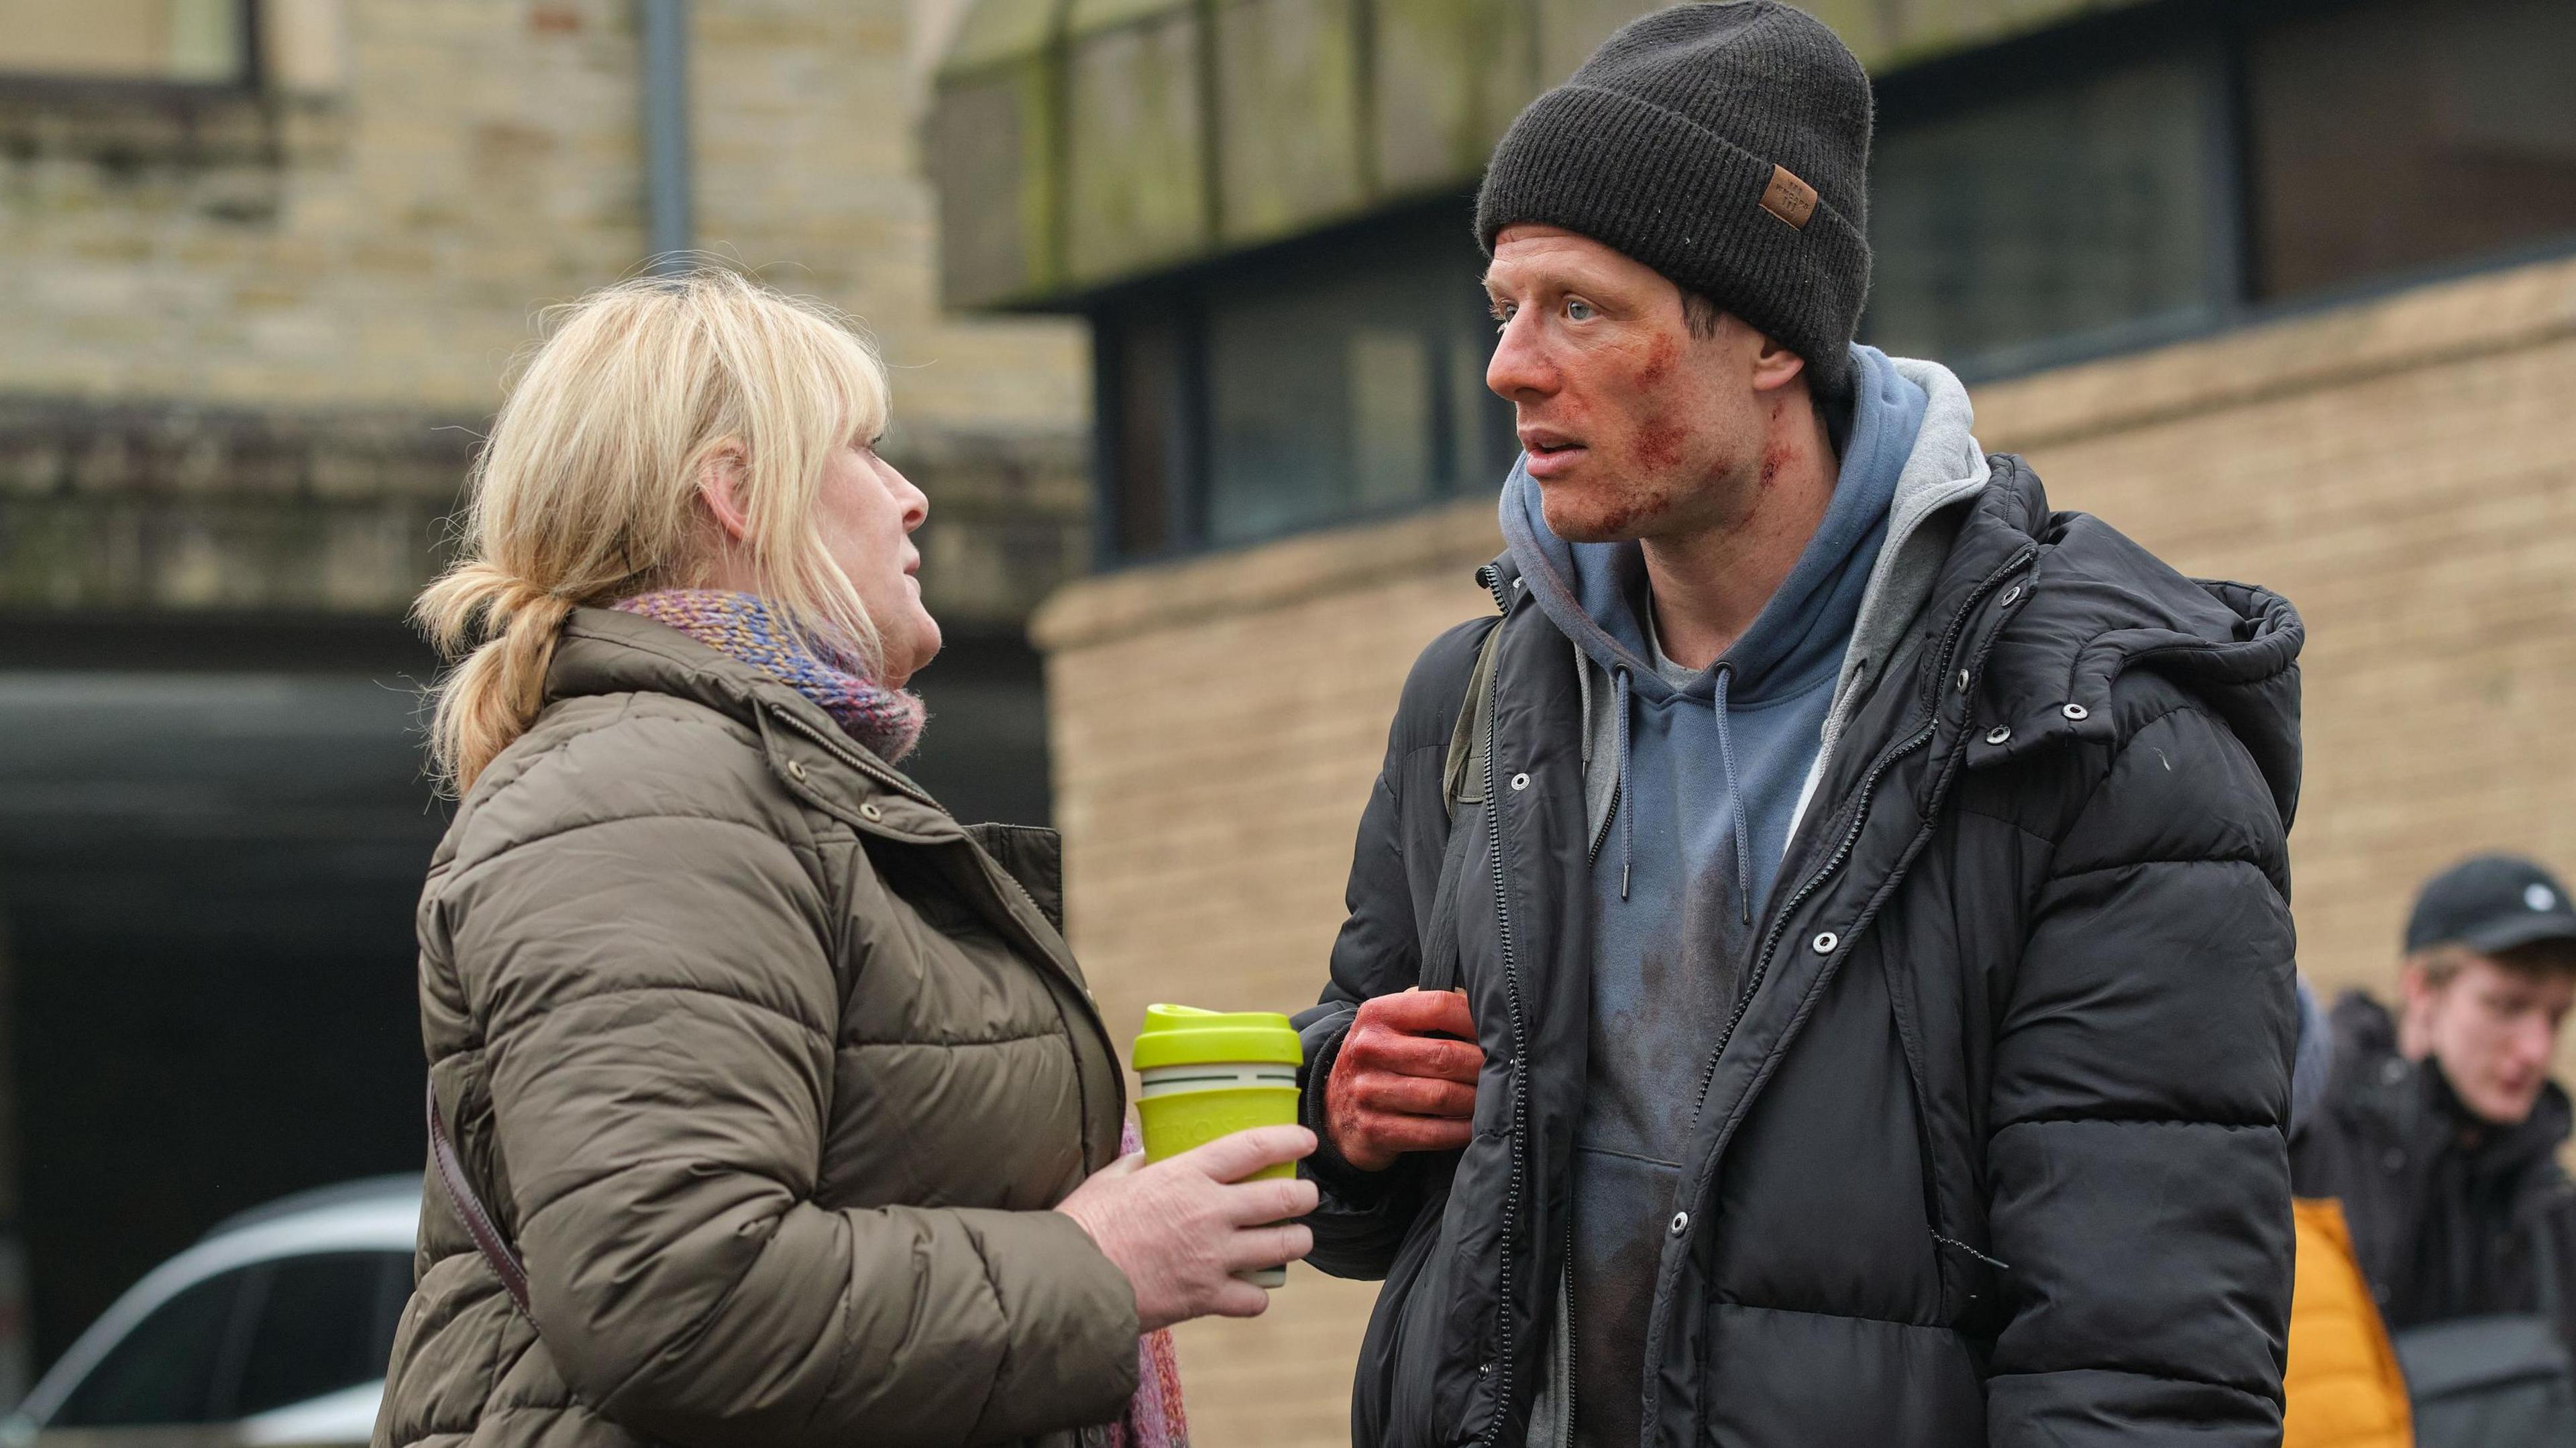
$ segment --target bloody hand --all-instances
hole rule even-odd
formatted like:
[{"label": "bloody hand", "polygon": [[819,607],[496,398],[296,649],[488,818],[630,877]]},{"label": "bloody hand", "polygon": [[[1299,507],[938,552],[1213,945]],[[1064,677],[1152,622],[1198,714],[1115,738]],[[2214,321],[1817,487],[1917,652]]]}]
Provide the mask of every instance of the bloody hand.
[{"label": "bloody hand", "polygon": [[1386,1170],[1402,1153],[1459,1149],[1469,1141],[1476,1082],[1483,1058],[1465,996],[1459,992],[1409,990],[1364,1001],[1344,1039],[1326,1085],[1325,1118],[1330,1142],[1343,1159],[1364,1172]]}]

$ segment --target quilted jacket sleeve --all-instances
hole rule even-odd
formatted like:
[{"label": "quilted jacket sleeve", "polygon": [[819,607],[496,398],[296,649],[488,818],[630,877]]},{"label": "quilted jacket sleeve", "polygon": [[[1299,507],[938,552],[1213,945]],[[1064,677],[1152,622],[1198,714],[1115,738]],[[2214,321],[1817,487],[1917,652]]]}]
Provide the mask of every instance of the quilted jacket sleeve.
[{"label": "quilted jacket sleeve", "polygon": [[487,1027],[487,1073],[543,1346],[582,1401],[645,1438],[682,1445],[983,1445],[1116,1417],[1135,1384],[1137,1325],[1130,1285],[1074,1222],[1058,1213],[907,1207],[830,1211],[815,1204],[839,997],[826,945],[836,934],[807,842],[757,820],[641,810],[595,814],[486,859],[451,886],[445,911]]},{"label": "quilted jacket sleeve", "polygon": [[2023,958],[1997,1013],[1988,1152],[1991,1240],[2008,1312],[1990,1363],[1989,1424],[1994,1444],[2059,1447],[2138,1443],[2277,1444],[2293,1247],[2285,1126],[2296,1027],[2285,836],[2270,795],[2243,746],[2207,713],[2179,704],[2134,728],[2065,835],[2039,894]]},{"label": "quilted jacket sleeve", "polygon": [[1310,1264],[1332,1275],[1369,1281],[1384,1277],[1422,1202],[1418,1162],[1409,1159],[1382,1173],[1362,1173],[1338,1159],[1324,1130],[1324,1088],[1344,1037],[1361,1002],[1420,984],[1423,918],[1449,834],[1442,768],[1476,658],[1495,620],[1479,620],[1450,630],[1426,649],[1410,673],[1390,729],[1386,755],[1361,817],[1346,893],[1346,918],[1330,954],[1330,976],[1318,1004],[1296,1017],[1305,1046],[1301,1114],[1323,1144],[1302,1170],[1318,1185],[1319,1207],[1306,1220],[1315,1235]]}]

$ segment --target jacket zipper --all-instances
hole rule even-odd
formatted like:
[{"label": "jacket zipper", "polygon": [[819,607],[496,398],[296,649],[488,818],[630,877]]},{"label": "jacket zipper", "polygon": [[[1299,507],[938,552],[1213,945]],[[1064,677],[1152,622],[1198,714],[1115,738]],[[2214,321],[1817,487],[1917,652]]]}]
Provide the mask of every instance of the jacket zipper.
[{"label": "jacket zipper", "polygon": [[[1494,784],[1499,711],[1489,711],[1482,778],[1491,842],[1490,858],[1499,947],[1514,1049],[1512,1065],[1511,1163],[1502,1218],[1498,1263],[1497,1367],[1495,1410],[1482,1442],[1496,1444],[1509,1417],[1514,1366],[1512,1292],[1514,1273],[1514,1237],[1526,1172],[1526,1119],[1527,1103],[1526,1038],[1511,925],[1500,796]],[[1496,571],[1489,564],[1479,571],[1499,606],[1509,612]]]},{"label": "jacket zipper", "polygon": [[1576,1324],[1573,1308],[1573,1283],[1575,1239],[1575,1219],[1569,1210],[1566,1222],[1564,1268],[1566,1288],[1563,1303],[1566,1351],[1565,1400],[1559,1444],[1561,1448],[1574,1448],[1574,1434],[1577,1417],[1578,1386]]},{"label": "jacket zipper", "polygon": [[[1569,1212],[1565,1226],[1562,1268],[1564,1283],[1562,1329],[1565,1335],[1567,1366],[1559,1443],[1562,1448],[1572,1448],[1579,1387],[1573,1367],[1576,1360],[1576,1325],[1572,1309],[1572,1279],[1575,1257],[1575,1223]],[[1499,612],[1508,616],[1511,603],[1503,588],[1499,569],[1489,563],[1478,568],[1477,577],[1491,594]],[[1603,830],[1590,841],[1586,864],[1595,863],[1607,832],[1607,821],[1621,805],[1614,790],[1610,815],[1606,815]],[[1494,798],[1492,759],[1495,736],[1490,715],[1484,785],[1489,802]],[[1489,1442],[1497,1437],[1510,1400],[1507,1395],[1498,1399],[1497,1419],[1486,1435]],[[1502,908],[1499,833],[1499,816],[1495,814],[1497,895],[1498,911]],[[1508,1283],[1508,1248],[1511,1216],[1507,1206],[1504,1282]],[[1508,1332],[1509,1308],[1507,1289],[1503,1314]],[[1515,1150],[1518,1151],[1518,1120],[1516,1116]],[[1507,980],[1510,972],[1508,948],[1506,944]],[[1507,1366],[1503,1387],[1508,1390],[1509,1381]],[[1515,1182],[1520,1170],[1516,1161]]]},{"label": "jacket zipper", "polygon": [[1882,753],[1863,782],[1850,823],[1832,855],[1813,873],[1775,916],[1759,950],[1754,967],[1702,1072],[1695,1101],[1694,1124],[1703,1110],[1720,1058],[1762,983],[1780,940],[1794,915],[1847,861],[1866,822],[1875,790],[1887,770],[1909,753],[1929,743],[1936,731],[1939,689],[1947,678],[1961,638],[1976,607],[2002,580],[2025,565],[2037,550],[2036,545],[2026,545],[1984,579],[1961,606],[1944,635],[1938,669],[1932,677],[1932,720]]},{"label": "jacket zipper", "polygon": [[1930,741],[1934,729],[1929,723],[1882,754],[1863,783],[1853,819],[1831,857],[1805,881],[1774,920],[1757,955],[1755,967],[1735,1001],[1729,1019],[1701,1074],[1695,1100],[1695,1120],[1703,1108],[1722,1054],[1766,976],[1777,945],[1794,913],[1835,874],[1851,853],[1867,817],[1869,803],[1882,776],[1893,764]]}]

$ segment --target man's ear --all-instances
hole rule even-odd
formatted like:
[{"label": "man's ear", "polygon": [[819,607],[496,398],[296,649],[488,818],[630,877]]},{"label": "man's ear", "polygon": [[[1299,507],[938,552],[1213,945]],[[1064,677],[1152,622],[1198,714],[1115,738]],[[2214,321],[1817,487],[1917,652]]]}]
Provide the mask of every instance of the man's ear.
[{"label": "man's ear", "polygon": [[749,530],[747,511],[743,505],[743,457],[738,448],[726,446],[709,455],[701,466],[697,490],[700,502],[717,527],[733,542],[746,541]]},{"label": "man's ear", "polygon": [[1766,335],[1760,338],[1760,347],[1753,360],[1752,379],[1756,391],[1770,391],[1785,387],[1805,374],[1804,357]]},{"label": "man's ear", "polygon": [[2402,966],[2399,979],[2400,1000],[2411,1010],[2421,1004],[2429,1004],[2435,990],[2424,967],[2420,962],[2409,961]]},{"label": "man's ear", "polygon": [[2431,1019],[2440,991],[2432,982],[2422,962],[2410,961],[2402,966],[2399,981],[2399,1054],[2411,1060],[2423,1060],[2431,1051]]}]

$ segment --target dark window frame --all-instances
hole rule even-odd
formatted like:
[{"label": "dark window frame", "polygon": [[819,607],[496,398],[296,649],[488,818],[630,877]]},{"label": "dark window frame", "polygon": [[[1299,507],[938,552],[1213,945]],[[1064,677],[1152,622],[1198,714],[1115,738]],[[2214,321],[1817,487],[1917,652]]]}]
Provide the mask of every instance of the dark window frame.
[{"label": "dark window frame", "polygon": [[[1106,573],[1261,545],[1307,534],[1395,519],[1454,504],[1474,492],[1457,455],[1456,394],[1445,355],[1432,358],[1431,443],[1434,483],[1428,496],[1376,508],[1358,508],[1251,538],[1220,540],[1211,534],[1214,452],[1208,298],[1320,253],[1359,248],[1388,232],[1453,227],[1463,248],[1472,245],[1473,192],[1418,199],[1282,243],[1256,248],[1090,295],[1080,301],[1092,338],[1095,572]],[[1134,535],[1122,467],[1129,459],[1126,435],[1132,420],[1124,387],[1133,337],[1144,325],[1176,326],[1180,355],[1163,446],[1161,547],[1138,551],[1125,545]]]},{"label": "dark window frame", "polygon": [[[2041,371],[2209,335],[2244,325],[2253,315],[2251,263],[2254,255],[2249,86],[2245,57],[2252,23],[2241,5],[2225,0],[2157,0],[2075,20],[2065,25],[1873,77],[1877,135],[1972,113],[1991,96],[2024,90],[2034,74],[2068,87],[2106,80],[2145,61],[2178,61],[2200,72],[2208,114],[2202,180],[2208,212],[2206,289],[2198,313],[2141,318],[1940,359],[1970,384]],[[2372,0],[2280,0],[2265,15],[2352,8]],[[1870,341],[1872,317],[1864,312],[1859,340]]]},{"label": "dark window frame", "polygon": [[[2205,320],[2135,322],[1998,349],[1988,354],[1940,358],[1970,385],[2014,378],[2338,308],[2434,283],[2576,255],[2576,231],[2377,273],[2276,298],[2260,297],[2259,177],[2252,60],[2257,39],[2266,32],[2311,18],[2375,9],[2391,0],[2271,0],[2256,6],[2237,0],[2151,0],[2015,39],[1873,77],[1878,131],[1970,110],[1980,98],[2036,73],[2071,83],[2107,76],[2145,55],[2207,49],[2217,107],[2206,179],[2212,195],[2212,277],[2222,283]],[[1861,340],[1870,339],[1865,315]]]},{"label": "dark window frame", "polygon": [[0,65],[0,102],[113,107],[163,108],[196,104],[222,105],[258,95],[268,82],[262,43],[265,0],[232,0],[240,62],[231,76],[220,81],[16,70]]}]

